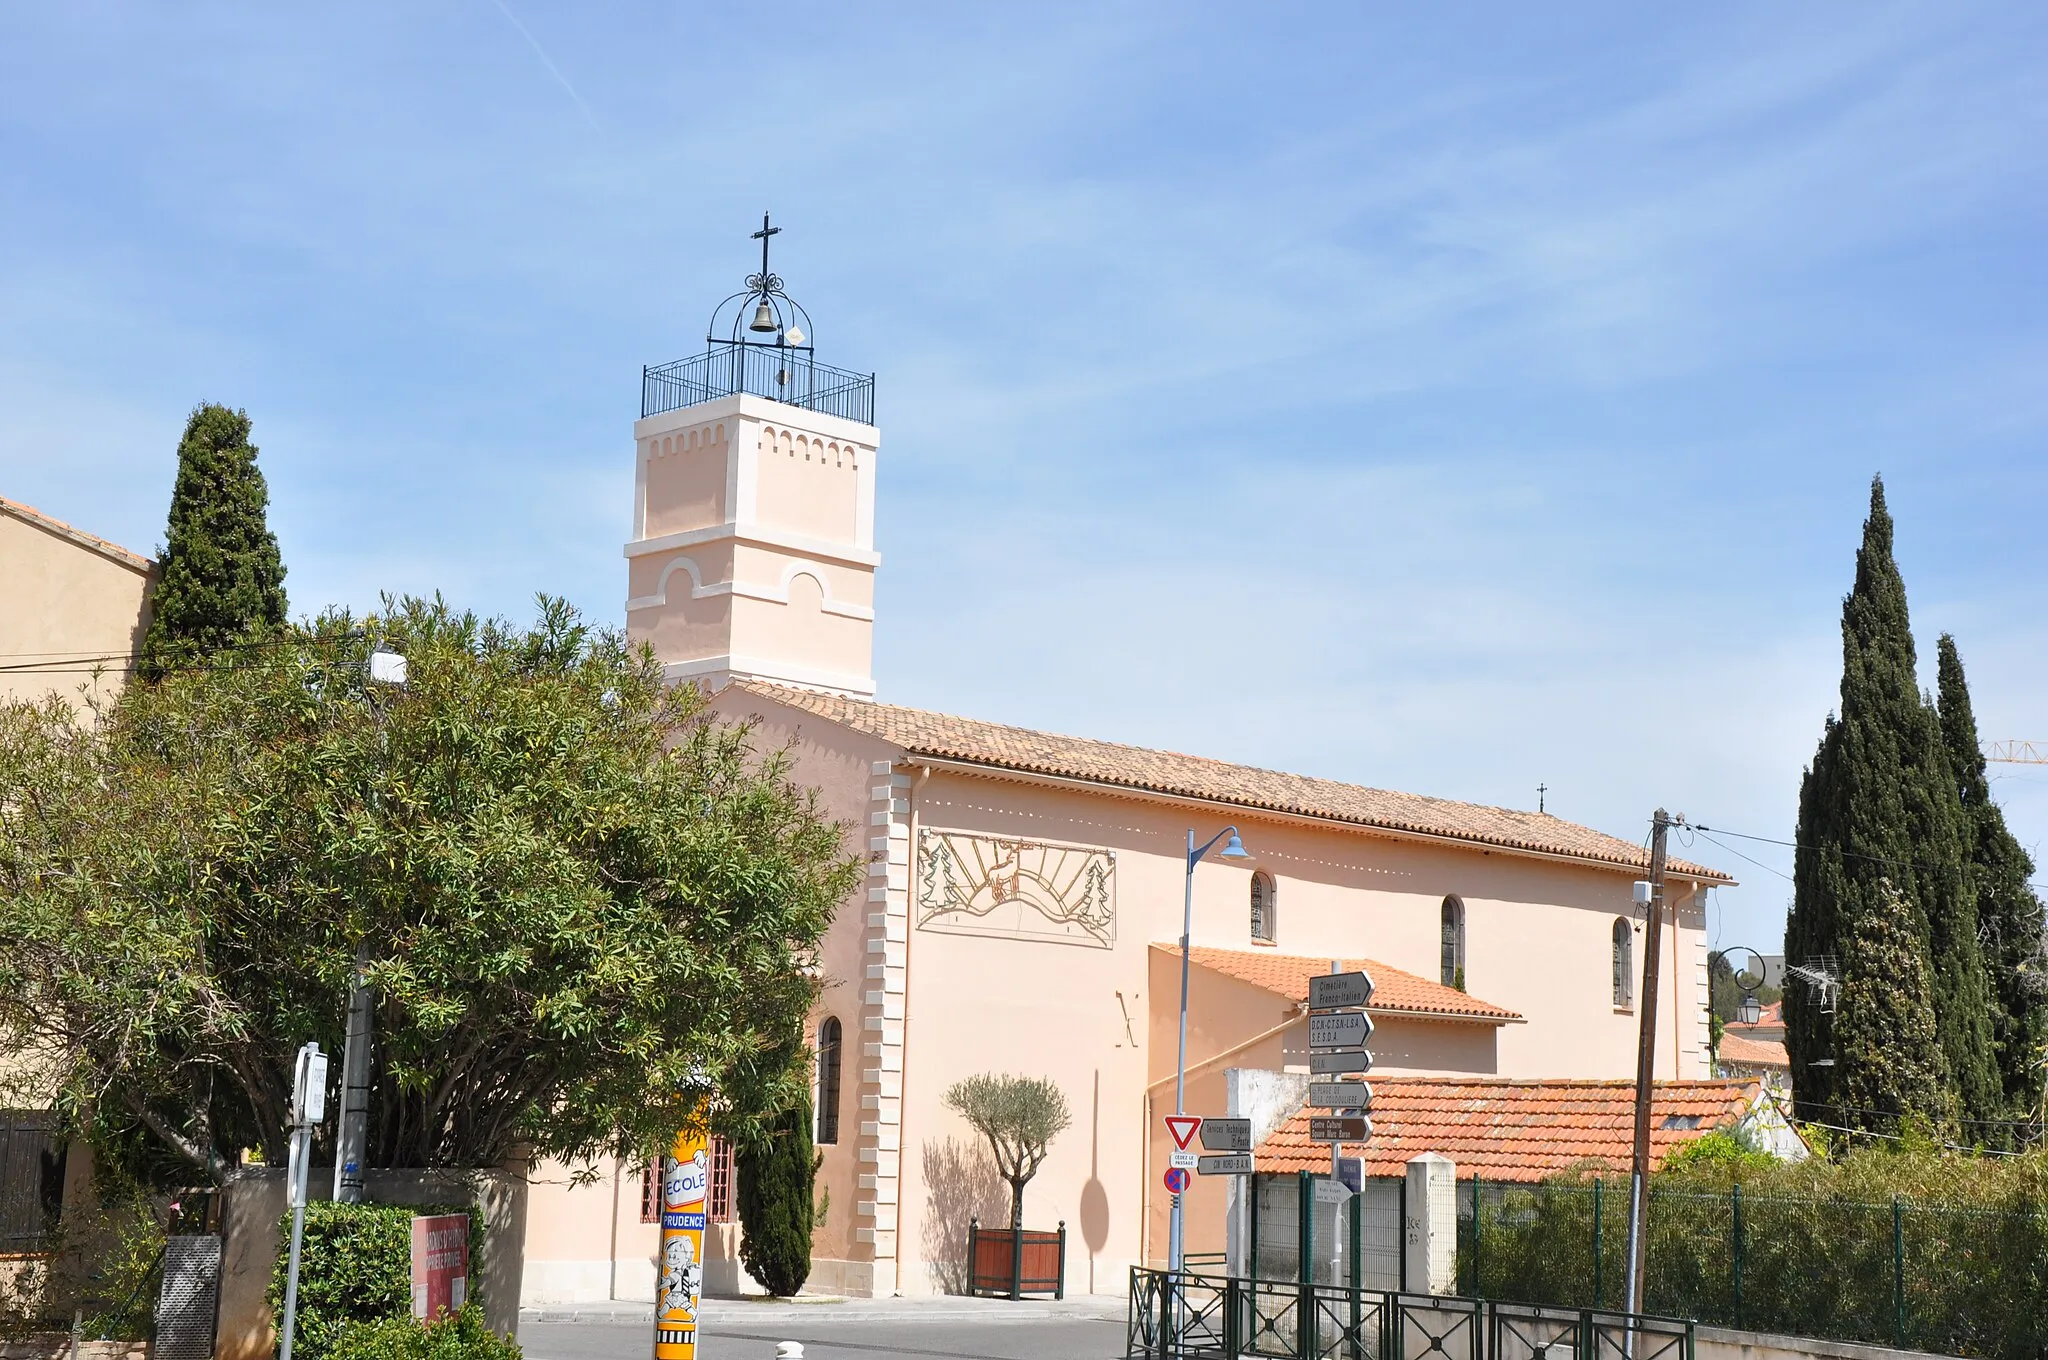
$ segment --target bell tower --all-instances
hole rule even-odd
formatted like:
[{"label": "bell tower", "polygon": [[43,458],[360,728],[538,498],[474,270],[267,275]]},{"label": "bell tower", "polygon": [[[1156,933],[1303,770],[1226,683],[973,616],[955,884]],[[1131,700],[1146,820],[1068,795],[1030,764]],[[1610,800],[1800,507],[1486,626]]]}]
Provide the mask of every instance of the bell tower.
[{"label": "bell tower", "polygon": [[644,370],[642,413],[634,428],[636,468],[632,536],[623,549],[628,563],[628,638],[651,643],[670,681],[692,680],[714,691],[738,677],[864,697],[872,696],[873,584],[880,557],[874,548],[874,498],[878,433],[873,423],[874,378],[816,362],[809,314],[788,297],[767,261],[774,228],[763,214],[761,269],[713,311],[704,353]]}]

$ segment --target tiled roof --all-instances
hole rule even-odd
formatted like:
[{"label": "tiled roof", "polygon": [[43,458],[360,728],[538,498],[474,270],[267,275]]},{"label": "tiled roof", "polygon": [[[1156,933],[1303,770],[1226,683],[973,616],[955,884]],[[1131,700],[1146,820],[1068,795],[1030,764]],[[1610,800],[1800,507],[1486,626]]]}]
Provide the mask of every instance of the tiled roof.
[{"label": "tiled roof", "polygon": [[[1454,840],[1635,870],[1647,870],[1648,854],[1641,846],[1541,813],[1465,803],[1232,764],[1207,758],[1053,734],[916,709],[752,681],[740,681],[735,687],[901,746],[907,753],[1336,821],[1382,831]],[[1718,883],[1734,882],[1719,871],[1677,859],[1669,861],[1672,873]]]},{"label": "tiled roof", "polygon": [[[1361,1148],[1346,1147],[1347,1154],[1364,1156],[1366,1177],[1400,1177],[1409,1158],[1434,1151],[1455,1161],[1460,1180],[1476,1173],[1488,1180],[1530,1182],[1597,1162],[1625,1174],[1631,1162],[1634,1092],[1632,1081],[1598,1081],[1394,1078],[1373,1081],[1373,1138]],[[1653,1089],[1651,1146],[1653,1171],[1677,1147],[1741,1117],[1761,1094],[1758,1080],[1659,1081]],[[1330,1146],[1307,1139],[1311,1110],[1303,1109],[1288,1119],[1255,1150],[1260,1172],[1326,1171],[1330,1168]]]},{"label": "tiled roof", "polygon": [[22,503],[0,496],[0,514],[12,516],[139,571],[149,572],[155,566],[151,560],[109,541],[85,532]]},{"label": "tiled roof", "polygon": [[1723,1033],[1716,1052],[1721,1062],[1751,1066],[1764,1066],[1783,1069],[1789,1072],[1790,1065],[1788,1052],[1784,1043],[1776,1040],[1753,1039],[1734,1032],[1733,1027],[1727,1027]]},{"label": "tiled roof", "polygon": [[[1518,1013],[1370,959],[1342,959],[1344,971],[1364,969],[1374,980],[1374,994],[1368,1012],[1419,1014],[1501,1025],[1522,1020]],[[1294,956],[1267,950],[1239,951],[1194,945],[1189,952],[1191,963],[1257,986],[1294,1002],[1305,1001],[1309,977],[1329,972],[1331,959]],[[1155,944],[1153,948],[1178,956],[1178,945]]]}]

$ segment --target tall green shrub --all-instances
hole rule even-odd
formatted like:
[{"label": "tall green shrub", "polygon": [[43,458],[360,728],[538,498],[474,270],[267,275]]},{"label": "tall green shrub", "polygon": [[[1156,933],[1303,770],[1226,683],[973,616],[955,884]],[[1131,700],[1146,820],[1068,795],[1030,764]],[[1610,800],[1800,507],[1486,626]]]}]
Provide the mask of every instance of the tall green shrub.
[{"label": "tall green shrub", "polygon": [[738,1211],[742,1226],[741,1257],[748,1271],[761,1286],[774,1296],[792,1296],[802,1288],[810,1268],[813,1216],[813,1188],[816,1162],[813,1152],[810,1102],[806,1100],[785,1112],[766,1139],[742,1147],[736,1157]]},{"label": "tall green shrub", "polygon": [[201,657],[285,622],[284,570],[276,541],[267,524],[267,484],[256,464],[258,449],[248,441],[252,423],[246,413],[208,402],[193,410],[179,448],[179,465],[170,509],[166,545],[159,557],[160,574],[151,599],[152,617],[143,648],[143,672],[152,679],[160,678],[165,668]]},{"label": "tall green shrub", "polygon": [[1945,748],[1966,819],[1967,861],[1978,906],[1978,918],[1992,995],[1992,1031],[2006,1119],[2024,1120],[2040,1110],[2048,1045],[2048,959],[2043,956],[2043,903],[2031,885],[2034,863],[2007,827],[2002,811],[1992,799],[1965,674],[1953,637],[1944,633],[1938,644],[1938,703]]},{"label": "tall green shrub", "polygon": [[328,1360],[520,1360],[523,1351],[515,1340],[497,1335],[489,1329],[478,1306],[471,1304],[453,1314],[423,1325],[409,1316],[378,1321],[349,1323],[337,1335]]},{"label": "tall green shrub", "polygon": [[[1801,789],[1794,903],[1785,935],[1788,963],[1832,955],[1844,969],[1858,923],[1873,912],[1889,912],[1893,890],[1904,904],[1908,946],[1923,958],[1932,980],[1929,1015],[1941,1048],[1940,1088],[1960,1098],[1920,1112],[1937,1116],[1958,1103],[1966,1117],[1985,1117],[2003,1106],[1991,1038],[1989,983],[1978,944],[1975,901],[1963,864],[1966,820],[1949,767],[1938,718],[1919,688],[1905,589],[1893,556],[1893,527],[1880,480],[1874,480],[1853,587],[1844,604],[1842,627],[1844,663],[1839,717],[1831,716]],[[1813,987],[1793,986],[1784,998],[1798,1116],[1823,1123],[1873,1128],[1888,1121],[1848,1099],[1848,1087],[1889,1090],[1883,1044],[1843,1030],[1855,1020],[1825,1012]],[[1902,1073],[1897,1095],[1924,1090]],[[1876,1063],[1877,1071],[1853,1074],[1857,1062]]]},{"label": "tall green shrub", "polygon": [[[411,1317],[411,1223],[417,1215],[468,1213],[471,1220],[472,1287],[482,1242],[481,1217],[469,1206],[435,1208],[367,1203],[346,1204],[320,1201],[307,1204],[302,1245],[294,1345],[294,1360],[331,1360],[339,1336],[350,1325]],[[281,1325],[289,1247],[282,1248],[271,1279],[269,1302]],[[280,1242],[288,1245],[291,1218],[288,1211],[280,1224]]]}]

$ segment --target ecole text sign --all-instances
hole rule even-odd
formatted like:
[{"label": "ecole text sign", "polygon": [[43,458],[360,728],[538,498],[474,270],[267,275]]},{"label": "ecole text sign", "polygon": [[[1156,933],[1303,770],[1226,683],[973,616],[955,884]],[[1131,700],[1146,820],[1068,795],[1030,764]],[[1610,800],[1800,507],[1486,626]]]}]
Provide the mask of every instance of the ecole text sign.
[{"label": "ecole text sign", "polygon": [[469,1219],[467,1215],[416,1216],[411,1222],[411,1271],[413,1316],[422,1322],[462,1309],[466,1298],[469,1267]]}]

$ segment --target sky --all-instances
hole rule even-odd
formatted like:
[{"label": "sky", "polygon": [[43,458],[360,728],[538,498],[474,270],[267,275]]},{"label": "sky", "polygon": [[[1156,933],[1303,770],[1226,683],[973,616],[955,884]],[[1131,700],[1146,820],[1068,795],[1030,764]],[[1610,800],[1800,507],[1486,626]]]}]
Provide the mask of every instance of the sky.
[{"label": "sky", "polygon": [[[1839,615],[1873,475],[1884,476],[1928,685],[1938,633],[1956,634],[1986,738],[2048,738],[2042,584],[2048,577],[2048,251],[2048,8],[1973,4],[1261,6],[1191,3],[691,6],[367,2],[349,6],[73,4],[0,8],[0,493],[147,553],[161,542],[182,421],[200,400],[251,413],[295,614],[411,591],[523,620],[540,591],[622,624],[639,369],[696,351],[710,309],[758,262],[748,234],[773,210],[777,271],[812,316],[820,360],[879,375],[877,680],[884,700],[1487,804],[1536,806],[1636,841],[1658,805],[1725,834],[1681,834],[1673,850],[1738,875],[1709,911],[1715,941],[1775,953],[1783,931],[1799,780],[1838,692]],[[2048,767],[1991,767],[2015,830],[2037,853],[2048,827]]]}]

